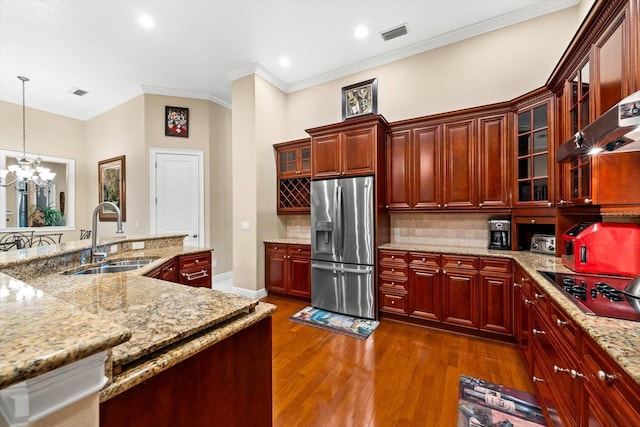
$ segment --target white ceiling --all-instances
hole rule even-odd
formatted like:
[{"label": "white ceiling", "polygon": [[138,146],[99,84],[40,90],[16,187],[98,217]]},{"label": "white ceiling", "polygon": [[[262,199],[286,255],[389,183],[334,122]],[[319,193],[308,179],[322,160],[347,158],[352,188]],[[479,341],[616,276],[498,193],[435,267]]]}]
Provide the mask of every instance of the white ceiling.
[{"label": "white ceiling", "polygon": [[[31,79],[26,88],[27,106],[83,120],[96,116],[142,93],[149,93],[207,99],[230,107],[231,81],[255,71],[287,93],[519,22],[575,5],[579,0],[224,0],[143,1],[103,0],[0,0],[0,100],[21,104],[21,83],[15,76],[22,75]],[[379,33],[402,24],[408,25],[408,35],[384,43]],[[356,25],[366,25],[370,32],[364,40],[354,39],[353,32]],[[156,24],[150,29],[141,28],[137,18],[143,14],[151,16]],[[74,87],[89,91],[88,95],[80,97],[68,93]],[[279,61],[284,55],[290,59],[291,65],[287,68],[280,67]]]}]

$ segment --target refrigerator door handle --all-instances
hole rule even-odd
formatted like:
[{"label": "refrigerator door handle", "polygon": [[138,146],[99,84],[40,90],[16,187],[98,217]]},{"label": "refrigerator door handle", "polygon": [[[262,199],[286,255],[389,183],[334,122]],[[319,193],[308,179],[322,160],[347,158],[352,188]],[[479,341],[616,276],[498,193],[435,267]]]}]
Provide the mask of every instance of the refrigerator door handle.
[{"label": "refrigerator door handle", "polygon": [[337,239],[336,246],[336,253],[341,261],[344,255],[344,227],[343,196],[342,188],[339,184],[336,189],[337,193],[336,214]]},{"label": "refrigerator door handle", "polygon": [[313,268],[338,272],[354,273],[359,274],[372,274],[373,268],[369,266],[365,268],[356,269],[352,268],[342,267],[336,267],[328,265],[321,264],[317,264],[313,263],[311,268]]}]

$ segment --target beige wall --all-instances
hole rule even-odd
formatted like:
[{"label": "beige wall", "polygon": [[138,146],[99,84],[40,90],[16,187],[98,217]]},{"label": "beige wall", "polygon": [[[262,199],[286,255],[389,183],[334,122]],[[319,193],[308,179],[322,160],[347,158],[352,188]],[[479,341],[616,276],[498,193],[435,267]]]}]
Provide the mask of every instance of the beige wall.
[{"label": "beige wall", "polygon": [[377,67],[326,83],[289,94],[287,101],[287,139],[306,137],[304,129],[341,121],[341,87],[372,78],[378,78],[378,111],[390,122],[510,100],[544,85],[583,19],[582,12],[577,6],[453,44]]},{"label": "beige wall", "polygon": [[[86,184],[86,179],[78,170],[78,166],[82,163],[81,156],[85,149],[85,122],[26,107],[26,149],[27,153],[74,159],[76,160],[76,189],[82,189]],[[22,105],[0,101],[0,149],[18,151],[22,151],[23,147],[22,122]],[[77,231],[65,232],[64,240],[77,240]],[[57,189],[56,203],[59,203],[59,191],[66,191],[65,185],[61,184]],[[76,223],[80,210],[80,206],[76,200]]]}]

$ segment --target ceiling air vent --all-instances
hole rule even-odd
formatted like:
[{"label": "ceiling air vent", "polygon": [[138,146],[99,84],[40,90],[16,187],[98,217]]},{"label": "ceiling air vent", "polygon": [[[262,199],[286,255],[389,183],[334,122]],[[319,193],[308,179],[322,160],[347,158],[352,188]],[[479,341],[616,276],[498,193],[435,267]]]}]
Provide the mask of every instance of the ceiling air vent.
[{"label": "ceiling air vent", "polygon": [[382,32],[380,33],[382,38],[384,41],[388,41],[395,38],[403,36],[407,34],[407,28],[405,23],[401,25],[393,28]]},{"label": "ceiling air vent", "polygon": [[72,87],[68,92],[74,95],[81,96],[88,94],[88,92],[84,90],[74,87]]}]

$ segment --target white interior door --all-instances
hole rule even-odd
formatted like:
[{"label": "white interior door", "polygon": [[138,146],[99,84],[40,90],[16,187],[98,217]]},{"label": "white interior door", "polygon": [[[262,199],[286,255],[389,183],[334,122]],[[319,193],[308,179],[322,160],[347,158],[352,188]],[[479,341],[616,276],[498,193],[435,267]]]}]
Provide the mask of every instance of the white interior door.
[{"label": "white interior door", "polygon": [[202,151],[180,150],[151,150],[151,193],[151,230],[153,234],[187,234],[184,245],[204,247],[204,225],[203,158]]}]

